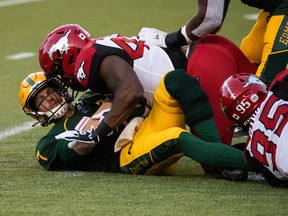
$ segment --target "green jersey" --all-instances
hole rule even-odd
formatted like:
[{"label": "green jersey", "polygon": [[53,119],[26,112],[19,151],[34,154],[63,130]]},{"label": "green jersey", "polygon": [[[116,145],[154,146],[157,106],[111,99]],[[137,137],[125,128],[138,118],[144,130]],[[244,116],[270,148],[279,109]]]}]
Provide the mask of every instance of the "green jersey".
[{"label": "green jersey", "polygon": [[117,136],[111,136],[103,138],[94,148],[89,154],[82,156],[78,155],[74,150],[69,148],[68,145],[69,141],[63,140],[56,140],[55,136],[67,130],[74,130],[75,128],[82,118],[91,117],[99,108],[106,98],[105,96],[90,92],[86,92],[80,99],[75,106],[76,110],[72,117],[58,120],[48,133],[38,141],[36,148],[36,157],[41,166],[42,166],[47,170],[68,170],[91,171],[104,171],[121,172],[119,165],[119,153],[114,153],[114,144],[117,139]]},{"label": "green jersey", "polygon": [[270,12],[271,15],[288,15],[288,9],[287,11],[288,5],[288,0],[240,0],[244,3],[252,7],[256,7],[260,9],[262,9],[266,12]]}]

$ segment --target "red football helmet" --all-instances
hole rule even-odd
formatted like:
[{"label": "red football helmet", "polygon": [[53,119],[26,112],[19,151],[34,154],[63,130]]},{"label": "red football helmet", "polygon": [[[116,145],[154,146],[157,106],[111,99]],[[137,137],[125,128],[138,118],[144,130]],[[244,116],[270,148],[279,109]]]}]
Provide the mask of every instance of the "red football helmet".
[{"label": "red football helmet", "polygon": [[265,98],[267,94],[266,85],[257,77],[251,74],[241,73],[243,74],[235,74],[226,79],[220,89],[219,96],[220,104],[222,109],[224,113],[229,119],[233,121],[239,125],[246,127],[249,125],[250,119],[251,116],[260,105]]},{"label": "red football helmet", "polygon": [[40,47],[39,52],[39,59],[40,65],[43,70],[47,74],[51,72],[56,75],[61,75],[69,86],[73,83],[74,78],[74,64],[77,57],[82,48],[89,42],[93,40],[93,39],[89,33],[77,24],[67,24],[57,28],[50,33],[48,35]]}]

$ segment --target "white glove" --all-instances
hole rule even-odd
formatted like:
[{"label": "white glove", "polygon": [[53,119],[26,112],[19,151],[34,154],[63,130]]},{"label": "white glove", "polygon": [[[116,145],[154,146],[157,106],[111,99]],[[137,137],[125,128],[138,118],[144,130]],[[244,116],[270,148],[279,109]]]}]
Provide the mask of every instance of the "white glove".
[{"label": "white glove", "polygon": [[165,40],[167,33],[154,28],[151,28],[143,27],[140,31],[138,35],[140,40],[145,41],[146,44],[152,46],[158,46],[162,47],[167,48],[165,41]]}]

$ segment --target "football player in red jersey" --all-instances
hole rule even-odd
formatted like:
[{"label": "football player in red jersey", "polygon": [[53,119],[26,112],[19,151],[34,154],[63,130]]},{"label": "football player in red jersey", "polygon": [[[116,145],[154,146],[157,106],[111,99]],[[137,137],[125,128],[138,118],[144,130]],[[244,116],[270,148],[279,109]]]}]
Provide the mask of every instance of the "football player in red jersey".
[{"label": "football player in red jersey", "polygon": [[117,34],[93,40],[89,33],[78,25],[71,24],[62,26],[51,32],[45,39],[40,48],[39,55],[40,64],[42,68],[47,74],[50,72],[55,75],[61,75],[64,82],[72,88],[78,90],[83,90],[88,88],[95,92],[104,94],[113,93],[114,97],[114,102],[111,110],[96,130],[98,135],[105,136],[109,133],[129,117],[135,108],[136,104],[144,97],[150,107],[153,102],[153,94],[163,74],[176,68],[186,68],[187,59],[184,54],[179,50],[176,51],[164,50],[158,46],[150,47],[146,45],[136,37],[130,38],[124,37]]},{"label": "football player in red jersey", "polygon": [[278,74],[268,88],[258,77],[250,74],[240,74],[231,76],[225,81],[220,90],[220,103],[226,116],[244,128],[249,129],[248,138],[244,152],[245,157],[248,165],[254,169],[262,173],[271,186],[284,185],[288,186],[288,166],[287,153],[288,143],[287,139],[288,129],[288,98],[287,94],[288,90],[288,68]]},{"label": "football player in red jersey", "polygon": [[[187,51],[186,55],[178,49],[170,49],[147,45],[136,37],[128,38],[117,34],[97,39],[93,39],[90,34],[78,25],[72,24],[62,26],[54,30],[46,37],[39,50],[39,57],[40,65],[46,73],[52,72],[52,74],[62,76],[64,82],[74,89],[83,90],[88,88],[93,91],[105,94],[110,93],[114,93],[114,101],[112,109],[110,113],[96,130],[98,135],[103,136],[108,134],[128,117],[134,109],[137,103],[144,97],[148,105],[152,107],[153,101],[153,94],[163,74],[170,70],[179,69],[187,69],[188,73],[200,78],[200,83],[205,83],[206,77],[213,80],[215,85],[219,88],[223,81],[232,73],[246,72],[255,73],[256,67],[249,62],[237,47],[230,41],[220,36],[210,35],[192,44]],[[216,124],[220,131],[221,140],[226,144],[230,144],[234,130],[229,130],[232,122],[223,122],[221,117],[216,119]],[[213,102],[212,105],[214,112],[223,116],[218,103]],[[208,92],[209,100],[214,100],[216,90]],[[199,73],[208,74],[205,78]],[[207,63],[213,60],[213,64]],[[187,56],[189,60],[187,67]],[[227,130],[229,134],[227,137]]]}]

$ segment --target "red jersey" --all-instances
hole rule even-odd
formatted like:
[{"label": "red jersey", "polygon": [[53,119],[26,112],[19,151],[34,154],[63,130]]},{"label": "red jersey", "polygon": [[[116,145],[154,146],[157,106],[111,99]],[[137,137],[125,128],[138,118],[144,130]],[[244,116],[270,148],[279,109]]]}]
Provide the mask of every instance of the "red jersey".
[{"label": "red jersey", "polygon": [[265,170],[269,170],[277,179],[288,181],[288,156],[287,158],[288,146],[288,98],[287,94],[288,90],[288,70],[285,70],[276,76],[270,88],[266,98],[262,103],[252,118],[249,130],[249,134],[247,143],[246,150],[250,157],[256,159],[258,163],[265,167]]},{"label": "red jersey", "polygon": [[137,37],[128,38],[117,34],[97,39],[89,43],[82,49],[77,58],[75,64],[75,78],[83,87],[88,88],[95,92],[104,93],[111,93],[110,91],[101,80],[99,76],[99,70],[101,63],[106,56],[111,55],[116,55],[124,59],[128,63],[129,63],[137,75],[144,89],[144,96],[147,100],[148,105],[152,106],[154,93],[159,84],[161,77],[167,72],[176,69],[186,69],[187,60],[185,54],[178,50],[170,50],[155,46],[148,46],[143,41],[139,41]]}]

